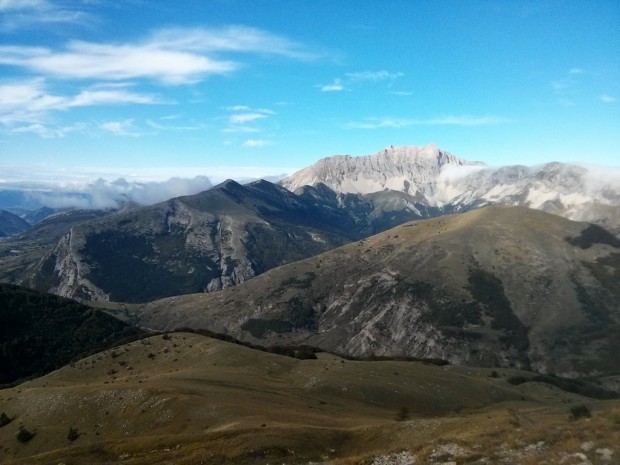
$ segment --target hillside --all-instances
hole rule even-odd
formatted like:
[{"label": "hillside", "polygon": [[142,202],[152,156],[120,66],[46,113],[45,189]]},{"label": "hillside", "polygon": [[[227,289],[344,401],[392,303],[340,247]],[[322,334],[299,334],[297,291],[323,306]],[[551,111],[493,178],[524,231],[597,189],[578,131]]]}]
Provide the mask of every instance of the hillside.
[{"label": "hillside", "polygon": [[[346,360],[324,353],[315,360],[300,360],[261,352],[194,334],[177,333],[155,336],[85,358],[44,377],[0,391],[0,412],[11,422],[0,427],[0,461],[5,464],[112,463],[151,464],[300,464],[321,463],[329,465],[439,463],[559,463],[580,453],[594,464],[608,463],[617,456],[620,432],[613,422],[620,414],[619,401],[595,401],[536,381],[513,385],[514,379],[532,374],[508,369],[491,370],[428,365],[416,362],[362,362]],[[589,420],[579,418],[589,414]]]},{"label": "hillside", "polygon": [[0,284],[0,379],[0,385],[13,382],[23,378],[41,375],[63,366],[76,357],[109,347],[121,340],[139,335],[143,332],[132,327],[101,311],[93,309],[73,301],[55,296],[12,285]]},{"label": "hillside", "polygon": [[459,364],[486,366],[514,366],[571,376],[619,374],[620,366],[615,354],[620,348],[617,334],[620,329],[620,240],[600,227],[525,208],[495,206],[460,214],[406,224],[369,238],[299,262],[280,267],[232,289],[208,295],[178,296],[144,305],[136,312],[137,323],[148,328],[169,329],[180,327],[205,328],[247,340],[283,344],[309,344],[339,353],[360,356],[377,355],[440,358]]},{"label": "hillside", "polygon": [[30,224],[21,218],[19,216],[5,210],[0,210],[0,238],[11,236],[22,232],[30,228]]}]

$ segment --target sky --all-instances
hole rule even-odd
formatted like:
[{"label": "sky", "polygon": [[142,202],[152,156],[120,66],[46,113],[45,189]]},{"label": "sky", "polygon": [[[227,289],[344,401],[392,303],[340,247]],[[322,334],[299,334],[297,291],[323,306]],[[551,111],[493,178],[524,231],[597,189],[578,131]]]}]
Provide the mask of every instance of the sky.
[{"label": "sky", "polygon": [[365,155],[391,145],[436,145],[457,156],[495,166],[514,164],[530,165],[553,161],[578,162],[607,166],[620,166],[620,0],[565,0],[414,0],[174,0],[0,0],[0,189],[18,184],[91,183],[100,178],[111,184],[117,177],[134,182],[161,182],[173,177],[218,180],[287,174],[334,154]]}]

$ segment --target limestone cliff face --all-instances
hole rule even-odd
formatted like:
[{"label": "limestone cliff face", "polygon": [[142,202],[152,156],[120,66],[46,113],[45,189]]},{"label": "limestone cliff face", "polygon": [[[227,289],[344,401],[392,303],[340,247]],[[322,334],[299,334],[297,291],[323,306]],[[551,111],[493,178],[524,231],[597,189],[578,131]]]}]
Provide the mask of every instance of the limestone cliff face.
[{"label": "limestone cliff face", "polygon": [[89,275],[89,268],[87,264],[83,262],[80,252],[85,242],[84,237],[79,230],[72,228],[58,243],[48,260],[55,260],[54,267],[54,284],[50,287],[49,291],[55,294],[62,296],[70,297],[78,295],[83,298],[93,301],[107,301],[110,296],[85,277]]}]

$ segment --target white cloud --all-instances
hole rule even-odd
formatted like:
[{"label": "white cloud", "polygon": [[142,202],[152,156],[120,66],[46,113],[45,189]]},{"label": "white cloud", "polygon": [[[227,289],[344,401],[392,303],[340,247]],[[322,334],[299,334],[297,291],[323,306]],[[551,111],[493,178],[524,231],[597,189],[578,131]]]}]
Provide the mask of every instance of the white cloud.
[{"label": "white cloud", "polygon": [[[90,209],[113,208],[129,201],[144,205],[148,205],[183,195],[192,195],[205,190],[226,179],[236,178],[239,182],[262,178],[279,179],[299,169],[299,167],[262,167],[251,166],[177,167],[141,168],[135,172],[128,170],[122,171],[99,168],[84,168],[60,169],[45,165],[21,167],[0,166],[0,190],[14,190],[25,192],[39,204],[56,208],[85,208]],[[208,175],[196,175],[196,173],[208,173]]]},{"label": "white cloud", "polygon": [[333,92],[347,90],[348,87],[354,84],[365,82],[376,82],[388,80],[394,80],[403,76],[402,72],[393,73],[383,70],[378,71],[367,71],[347,73],[344,78],[335,78],[331,84],[328,84],[319,86],[322,92]]},{"label": "white cloud", "polygon": [[236,70],[241,66],[237,62],[219,57],[222,52],[238,52],[277,55],[300,59],[306,56],[300,45],[286,39],[258,29],[239,27],[228,27],[219,29],[169,29],[156,32],[142,42],[117,44],[76,41],[69,42],[63,50],[54,50],[42,47],[0,46],[0,64],[17,67],[45,75],[69,79],[94,79],[102,81],[119,81],[131,79],[147,79],[170,85],[194,83],[214,74],[226,74]]},{"label": "white cloud", "polygon": [[330,84],[325,85],[321,86],[321,91],[324,92],[332,92],[343,91],[345,88],[340,79],[334,79],[334,81]]},{"label": "white cloud", "polygon": [[244,105],[236,105],[232,106],[229,106],[224,108],[225,110],[233,112],[240,111],[250,111],[251,109],[251,107]]},{"label": "white cloud", "polygon": [[444,165],[441,169],[440,174],[438,178],[439,181],[448,183],[453,182],[468,176],[479,171],[484,170],[491,169],[486,165],[483,164],[479,165],[465,165],[461,166],[455,165]]},{"label": "white cloud", "polygon": [[68,107],[73,107],[97,105],[125,104],[129,103],[136,104],[149,104],[164,103],[151,95],[141,94],[129,92],[122,90],[85,90],[69,100]]},{"label": "white cloud", "polygon": [[110,121],[102,123],[98,126],[102,130],[116,136],[126,136],[137,137],[145,134],[141,133],[135,128],[133,119],[127,119],[120,121]]},{"label": "white cloud", "polygon": [[574,75],[584,74],[585,71],[583,69],[579,68],[573,68],[569,70],[569,74]]},{"label": "white cloud", "polygon": [[435,125],[444,125],[467,126],[483,126],[501,124],[508,121],[504,118],[493,116],[479,116],[465,115],[455,116],[452,115],[448,116],[427,120],[420,123],[420,124]]},{"label": "white cloud", "polygon": [[198,54],[181,50],[168,49],[162,46],[155,46],[149,43],[135,45],[131,44],[117,45],[87,43],[89,42],[70,42],[63,52],[38,49],[0,46],[0,64],[22,67],[30,71],[63,78],[110,80],[114,81],[121,80],[145,78],[159,81],[166,84],[184,84],[198,81],[208,74],[225,74],[236,69],[237,65],[229,61],[209,58]]},{"label": "white cloud", "polygon": [[43,0],[0,0],[0,11],[6,13],[6,12],[22,10],[27,9],[33,9],[40,8],[46,5],[49,5],[49,3]]},{"label": "white cloud", "polygon": [[87,125],[83,123],[77,123],[69,126],[61,127],[51,127],[38,123],[34,123],[28,125],[20,126],[13,128],[11,132],[16,134],[21,133],[33,133],[43,138],[59,138],[64,137],[68,134],[85,130]]},{"label": "white cloud", "polygon": [[[159,130],[170,131],[191,131],[207,129],[208,127],[207,125],[203,124],[179,125],[169,124],[168,123],[164,124],[158,122],[150,119],[149,118],[146,122],[147,125],[153,129]],[[162,117],[159,121],[168,121],[172,119],[168,117]]]},{"label": "white cloud", "polygon": [[250,113],[242,113],[234,114],[229,117],[229,122],[232,124],[242,124],[269,117],[267,114],[255,112]]},{"label": "white cloud", "polygon": [[223,108],[230,113],[227,117],[228,127],[222,129],[222,132],[229,133],[245,133],[260,132],[258,128],[248,125],[248,123],[255,123],[259,121],[270,117],[276,114],[273,110],[266,108],[254,108],[244,105],[236,105]]},{"label": "white cloud", "polygon": [[93,22],[94,17],[82,9],[74,2],[69,6],[63,5],[47,0],[0,0],[0,30],[11,31],[35,25],[61,23],[65,23],[88,24]]},{"label": "white cloud", "polygon": [[263,139],[248,139],[242,144],[246,147],[253,148],[259,148],[271,145],[271,142]]},{"label": "white cloud", "polygon": [[399,128],[411,126],[419,123],[415,120],[411,119],[407,119],[395,118],[383,117],[385,118],[367,118],[362,121],[351,122],[346,125],[347,128],[358,129],[365,129],[388,128]]},{"label": "white cloud", "polygon": [[66,110],[75,107],[100,105],[137,104],[149,104],[162,103],[159,99],[151,95],[132,92],[118,86],[109,87],[103,86],[98,86],[83,90],[79,94],[67,96],[53,94],[48,91],[45,80],[40,78],[21,82],[8,83],[0,85],[0,124],[8,127],[11,132],[32,132],[45,137],[59,137],[73,131],[46,128],[45,122],[50,112]]},{"label": "white cloud", "polygon": [[371,81],[375,82],[385,80],[391,80],[399,78],[403,76],[402,72],[393,73],[383,70],[379,71],[368,71],[349,73],[345,74],[350,82]]},{"label": "white cloud", "polygon": [[482,116],[462,115],[458,116],[451,115],[442,117],[427,119],[393,118],[388,117],[376,118],[367,118],[361,121],[351,122],[346,125],[347,128],[356,129],[400,128],[419,125],[448,125],[469,127],[476,126],[484,126],[504,123],[508,121],[504,118],[493,116]]},{"label": "white cloud", "polygon": [[238,126],[232,126],[224,128],[221,131],[225,133],[256,133],[261,131],[257,128],[248,126],[242,126],[236,125]]},{"label": "white cloud", "polygon": [[303,45],[285,38],[260,29],[242,26],[229,26],[217,29],[197,28],[173,28],[157,31],[153,36],[153,43],[184,50],[199,52],[209,51],[222,52],[246,52],[285,56],[285,57],[304,60],[317,58],[317,55],[307,50]]},{"label": "white cloud", "polygon": [[600,97],[600,100],[606,103],[612,103],[616,101],[616,98],[606,94],[605,94]]},{"label": "white cloud", "polygon": [[29,193],[35,200],[44,205],[54,208],[79,208],[94,209],[115,208],[126,202],[133,202],[143,205],[149,205],[175,197],[194,194],[211,188],[213,184],[207,176],[198,176],[190,179],[185,179],[173,177],[165,181],[157,182],[143,182],[119,178],[112,181],[101,178],[85,183],[72,183],[62,186],[55,186],[51,189],[41,190],[33,190]]}]

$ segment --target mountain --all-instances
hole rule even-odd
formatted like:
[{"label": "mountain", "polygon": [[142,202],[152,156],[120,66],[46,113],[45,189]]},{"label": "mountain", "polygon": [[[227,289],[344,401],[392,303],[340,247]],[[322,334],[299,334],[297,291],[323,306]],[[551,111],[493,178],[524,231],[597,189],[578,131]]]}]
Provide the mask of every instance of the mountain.
[{"label": "mountain", "polygon": [[30,224],[18,216],[12,213],[5,210],[0,210],[0,238],[15,235],[24,231],[30,228]]},{"label": "mountain", "polygon": [[512,366],[571,376],[618,374],[620,367],[616,354],[620,348],[620,240],[599,226],[567,220],[555,215],[521,207],[494,206],[459,214],[410,223],[308,259],[277,268],[237,287],[209,295],[180,296],[148,303],[137,310],[137,323],[148,328],[167,329],[182,327],[204,328],[233,335],[239,339],[280,344],[307,344],[342,354],[357,356],[408,356],[445,359],[453,363],[483,366]]},{"label": "mountain", "polygon": [[281,181],[282,185],[293,192],[304,185],[316,185],[321,182],[337,192],[368,194],[385,190],[399,191],[422,198],[433,198],[437,189],[437,180],[445,167],[484,167],[482,162],[471,162],[457,157],[431,144],[427,146],[391,146],[372,155],[353,157],[349,155],[338,155],[322,159],[313,165],[297,172]]},{"label": "mountain", "polygon": [[[524,205],[577,220],[588,220],[620,235],[620,188],[612,172],[600,173],[594,180],[592,169],[556,163],[531,168],[516,166],[497,169],[460,159],[436,147],[392,147],[365,157],[336,156],[324,159],[282,181],[282,187],[260,180],[244,186],[231,180],[197,195],[176,198],[150,207],[126,206],[120,211],[92,221],[77,221],[80,216],[73,212],[53,215],[16,241],[0,245],[0,280],[23,285],[83,300],[141,302],[172,295],[215,291],[235,285],[271,269],[389,229],[409,221],[468,211],[489,204]],[[47,241],[40,248],[32,243],[37,234],[51,239],[52,228],[61,235],[53,244]],[[67,224],[57,221],[66,214]]]},{"label": "mountain", "polygon": [[92,355],[47,375],[0,392],[0,460],[4,465],[77,464],[189,465],[194,464],[266,465],[353,464],[384,465],[467,463],[612,463],[619,453],[620,431],[617,426],[620,403],[616,400],[596,400],[562,390],[526,372],[509,369],[477,369],[399,361],[355,361],[320,352],[316,360],[301,360],[268,353],[194,334],[181,332],[154,336]]},{"label": "mountain", "polygon": [[141,331],[103,312],[64,298],[13,285],[0,284],[0,363],[0,385],[13,382],[19,379],[35,375],[39,376],[63,366],[76,357],[83,356],[97,349],[102,350],[123,339],[141,334]]},{"label": "mountain", "polygon": [[110,210],[70,210],[56,213],[44,219],[20,234],[16,236],[9,237],[0,242],[0,282],[19,284],[29,279],[47,255],[50,254],[61,238],[75,225],[110,214]]},{"label": "mountain", "polygon": [[307,196],[298,196],[281,187],[265,181],[259,181],[243,186],[233,181],[227,181],[211,189],[196,195],[176,198],[153,206],[128,209],[72,226],[56,245],[36,266],[20,277],[19,283],[65,296],[96,301],[142,302],[170,295],[217,290],[235,285],[276,266],[313,255],[359,238],[354,218],[343,208],[326,208],[326,201]]},{"label": "mountain", "polygon": [[433,145],[419,146],[389,147],[371,155],[355,157],[339,155],[325,158],[312,165],[297,172],[281,181],[281,185],[292,191],[296,191],[306,185],[314,186],[324,184],[339,193],[352,193],[366,196],[391,191],[399,193],[406,199],[401,204],[401,209],[415,209],[421,206],[433,208],[430,215],[462,211],[488,204],[520,205],[560,215],[574,220],[594,222],[620,234],[620,171],[552,162],[538,166],[529,167],[517,165],[498,168],[488,167],[482,163],[463,160]]},{"label": "mountain", "polygon": [[366,197],[356,194],[338,194],[324,185],[304,186],[296,194],[262,179],[243,186],[231,180],[197,195],[178,198],[149,207],[128,207],[120,211],[73,211],[54,214],[14,241],[0,245],[0,279],[82,300],[142,302],[169,295],[211,291],[232,286],[274,267],[316,254],[422,216],[437,215],[441,211],[402,210],[402,195],[395,192]]}]

